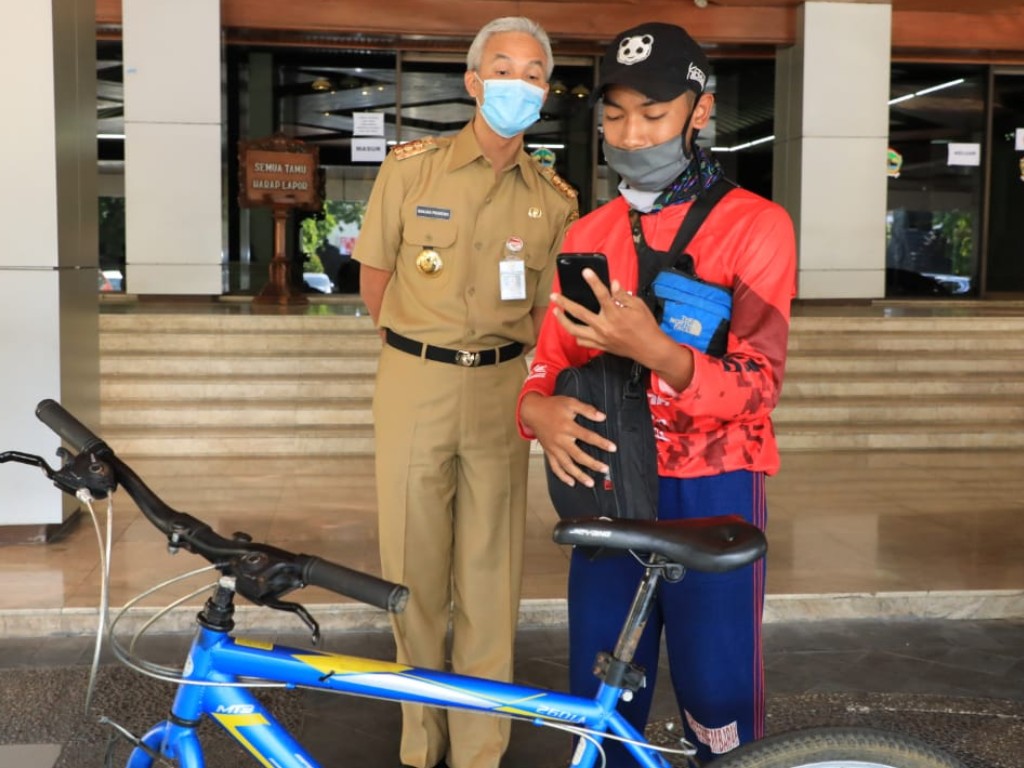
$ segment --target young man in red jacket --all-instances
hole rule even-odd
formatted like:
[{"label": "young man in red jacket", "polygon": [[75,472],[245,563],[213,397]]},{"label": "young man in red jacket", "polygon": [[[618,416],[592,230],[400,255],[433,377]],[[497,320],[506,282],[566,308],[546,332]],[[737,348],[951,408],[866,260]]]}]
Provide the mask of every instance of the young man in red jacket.
[{"label": "young man in red jacket", "polygon": [[[558,372],[606,352],[637,360],[651,371],[648,394],[658,454],[659,520],[735,514],[763,528],[766,520],[764,477],[778,470],[779,456],[770,416],[781,390],[795,277],[795,244],[791,220],[780,206],[737,187],[718,202],[687,248],[700,279],[732,289],[732,314],[725,355],[715,357],[669,337],[637,292],[639,248],[667,251],[692,203],[723,175],[712,155],[694,143],[695,134],[709,122],[715,97],[705,91],[710,69],[700,46],[679,26],[649,22],[619,34],[603,56],[600,80],[605,159],[621,179],[620,196],[573,224],[563,244],[563,252],[601,252],[607,256],[611,286],[607,289],[592,271],[583,272],[601,307],[596,314],[556,293],[544,321],[531,371],[520,395],[518,416],[522,436],[539,440],[553,473],[564,483],[594,483],[586,469],[604,473],[608,468],[580,448],[582,443],[613,451],[611,443],[577,423],[578,415],[595,422],[606,417],[589,404],[553,393]],[[727,574],[688,573],[680,583],[664,584],[634,661],[647,672],[646,686],[620,708],[641,732],[647,720],[664,631],[673,684],[688,738],[698,747],[698,757],[704,761],[764,735],[764,702],[761,633],[765,567],[763,561]],[[590,559],[579,549],[572,554],[569,579],[570,673],[572,692],[589,696],[599,685],[591,670],[596,652],[612,649],[642,570],[631,556]],[[619,745],[605,740],[609,767],[632,764]]]}]

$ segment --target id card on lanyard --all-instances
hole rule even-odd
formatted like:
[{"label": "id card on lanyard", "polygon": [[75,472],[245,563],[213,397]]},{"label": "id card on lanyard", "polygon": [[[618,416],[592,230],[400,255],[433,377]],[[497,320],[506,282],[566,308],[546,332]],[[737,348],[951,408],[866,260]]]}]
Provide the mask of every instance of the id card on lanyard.
[{"label": "id card on lanyard", "polygon": [[524,241],[518,237],[509,237],[505,244],[504,256],[499,263],[500,295],[503,301],[520,300],[526,299],[526,283],[525,262],[523,257]]}]

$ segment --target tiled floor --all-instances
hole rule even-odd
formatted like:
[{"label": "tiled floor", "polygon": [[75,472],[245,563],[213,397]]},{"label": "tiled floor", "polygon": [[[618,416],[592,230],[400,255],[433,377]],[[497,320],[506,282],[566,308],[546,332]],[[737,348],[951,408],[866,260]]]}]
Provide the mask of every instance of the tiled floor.
[{"label": "tiled floor", "polygon": [[[785,454],[781,473],[769,480],[768,620],[874,614],[988,617],[1023,614],[1024,560],[1019,555],[1023,546],[1024,456],[1018,452],[935,452]],[[324,459],[140,460],[133,465],[152,488],[174,507],[205,519],[221,534],[244,530],[256,538],[290,550],[316,554],[359,569],[378,572],[372,462],[369,458]],[[100,587],[99,549],[93,526],[85,520],[63,540],[49,545],[17,545],[0,548],[0,625],[6,635],[71,630],[76,615],[90,627]],[[171,558],[159,533],[138,513],[126,495],[116,495],[114,512],[110,604],[117,607],[144,588],[199,565],[198,558],[183,552]],[[549,540],[554,516],[546,495],[541,457],[532,459],[523,610],[562,598],[567,553]],[[341,600],[328,593],[309,589],[303,600],[333,610]],[[0,471],[31,473],[35,468],[6,465]],[[52,621],[61,614],[63,630]]]},{"label": "tiled floor", "polygon": [[[1024,621],[860,620],[782,623],[770,624],[765,632],[768,735],[799,728],[829,726],[872,727],[925,740],[962,760],[967,768],[1020,768],[1024,745]],[[91,714],[83,713],[91,650],[87,638],[77,637],[39,643],[37,639],[0,640],[0,765],[21,768],[87,768],[103,764],[111,729],[96,723],[103,715],[136,733],[165,716],[172,688],[111,664],[101,666]],[[260,697],[323,766],[398,766],[398,705],[308,691],[265,691]],[[560,626],[521,629],[516,648],[516,678],[520,683],[564,690],[567,684],[565,631]],[[517,722],[503,768],[554,768],[568,763],[569,741],[562,733]],[[327,634],[326,650],[390,659],[394,646],[387,631]],[[667,669],[659,676],[649,738],[668,747],[678,735],[678,712],[666,685]],[[256,764],[208,722],[200,730],[209,768],[232,768]],[[181,634],[143,639],[141,650],[151,660],[180,667],[189,636]],[[307,648],[306,637],[289,634],[261,638]],[[121,743],[114,749],[122,763],[128,749]]]}]

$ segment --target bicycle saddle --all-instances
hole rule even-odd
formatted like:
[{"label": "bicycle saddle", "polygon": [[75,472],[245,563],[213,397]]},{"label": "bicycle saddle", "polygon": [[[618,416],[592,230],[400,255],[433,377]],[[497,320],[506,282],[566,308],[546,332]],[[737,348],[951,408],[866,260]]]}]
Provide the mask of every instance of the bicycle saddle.
[{"label": "bicycle saddle", "polygon": [[734,570],[754,562],[765,554],[768,545],[762,531],[737,516],[717,516],[690,520],[670,521],[655,521],[602,518],[579,518],[560,521],[554,528],[553,538],[556,543],[571,545],[652,553],[660,555],[689,569],[708,572],[724,572]]}]

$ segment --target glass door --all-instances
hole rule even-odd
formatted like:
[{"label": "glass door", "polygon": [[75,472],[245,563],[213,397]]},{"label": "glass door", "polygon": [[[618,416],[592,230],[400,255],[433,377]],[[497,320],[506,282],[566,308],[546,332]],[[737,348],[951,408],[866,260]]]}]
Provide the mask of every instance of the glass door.
[{"label": "glass door", "polygon": [[989,144],[991,148],[988,172],[987,258],[984,271],[984,294],[1024,294],[1024,70],[996,70],[992,73],[990,85],[991,101]]}]

